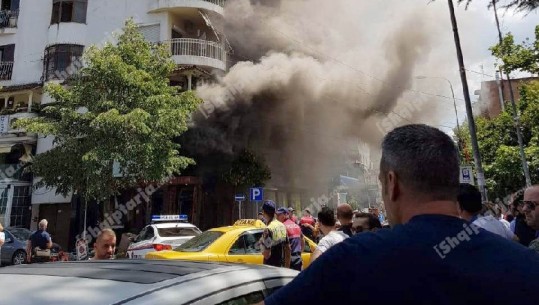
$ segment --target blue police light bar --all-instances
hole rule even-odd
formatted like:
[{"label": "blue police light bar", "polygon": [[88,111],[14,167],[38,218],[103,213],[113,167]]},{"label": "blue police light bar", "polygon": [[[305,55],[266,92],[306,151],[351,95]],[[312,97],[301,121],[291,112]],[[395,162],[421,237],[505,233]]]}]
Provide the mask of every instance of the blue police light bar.
[{"label": "blue police light bar", "polygon": [[188,220],[188,215],[152,215],[152,221],[183,221],[187,222]]}]

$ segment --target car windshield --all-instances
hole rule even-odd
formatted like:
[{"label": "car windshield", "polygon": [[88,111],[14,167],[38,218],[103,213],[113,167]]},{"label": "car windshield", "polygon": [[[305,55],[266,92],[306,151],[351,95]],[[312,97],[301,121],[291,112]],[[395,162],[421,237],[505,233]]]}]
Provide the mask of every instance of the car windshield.
[{"label": "car windshield", "polygon": [[168,228],[158,228],[158,232],[159,236],[164,237],[182,237],[195,236],[200,234],[200,231],[195,228],[187,228],[175,227],[172,227]]},{"label": "car windshield", "polygon": [[30,230],[23,228],[8,228],[7,230],[16,238],[21,241],[25,241],[28,240],[32,233]]},{"label": "car windshield", "polygon": [[174,251],[183,252],[198,252],[202,251],[224,234],[223,232],[213,231],[207,231],[191,239],[185,243],[178,247],[174,249]]}]

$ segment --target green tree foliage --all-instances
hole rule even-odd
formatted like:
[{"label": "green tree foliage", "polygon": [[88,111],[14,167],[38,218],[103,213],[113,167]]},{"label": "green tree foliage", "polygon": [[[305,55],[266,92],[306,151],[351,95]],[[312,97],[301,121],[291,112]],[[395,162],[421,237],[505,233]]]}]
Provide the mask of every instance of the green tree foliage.
[{"label": "green tree foliage", "polygon": [[[507,107],[505,112],[492,119],[480,117],[476,118],[477,135],[486,178],[487,187],[491,198],[502,198],[507,195],[521,189],[525,186],[525,179],[520,159],[517,136],[513,123],[511,107]],[[521,114],[521,121],[526,155],[528,159],[530,174],[533,182],[539,181],[539,82],[533,82],[521,88],[521,98],[518,103],[518,107]],[[465,149],[471,150],[471,143],[466,123],[461,128],[461,136]]]},{"label": "green tree foliage", "polygon": [[265,181],[271,179],[271,172],[269,168],[262,159],[261,159],[249,150],[243,150],[232,163],[229,169],[223,173],[222,178],[225,182],[237,187],[263,186]]},{"label": "green tree foliage", "polygon": [[[162,181],[193,163],[192,159],[180,155],[179,146],[173,142],[173,138],[186,131],[192,113],[201,101],[191,92],[179,94],[177,88],[170,86],[168,76],[176,69],[167,46],[154,45],[144,40],[133,21],[128,20],[116,44],[106,44],[103,48],[91,47],[84,54],[85,66],[74,76],[67,86],[51,83],[44,88],[55,102],[43,108],[39,118],[18,120],[15,126],[40,135],[53,137],[55,146],[51,150],[36,156],[30,169],[40,178],[36,187],[56,187],[58,193],[65,195],[74,191],[90,199],[104,199],[116,194],[119,190],[145,183]],[[119,162],[123,177],[113,177],[113,161]]]},{"label": "green tree foliage", "polygon": [[521,44],[515,44],[514,36],[510,33],[503,38],[502,43],[491,48],[492,54],[501,60],[502,64],[501,67],[506,73],[510,73],[516,71],[528,72],[532,74],[539,74],[539,24],[535,29],[535,42],[532,43],[527,40]]},{"label": "green tree foliage", "polygon": [[[491,195],[501,198],[511,193],[522,189],[525,185],[525,179],[520,159],[518,141],[514,124],[512,107],[506,107],[505,111],[495,118],[491,119],[480,117],[476,119],[477,135],[486,177],[487,186]],[[520,92],[520,99],[517,103],[518,113],[519,111],[524,145],[532,182],[539,182],[539,82],[535,81],[521,87]],[[502,43],[491,48],[493,54],[501,61],[503,70],[508,73],[516,71],[535,73],[539,73],[539,25],[535,30],[536,38],[534,42],[525,42],[521,44],[515,44],[512,34],[505,36]],[[460,134],[464,147],[464,154],[471,151],[471,146],[467,125],[462,125]]]}]

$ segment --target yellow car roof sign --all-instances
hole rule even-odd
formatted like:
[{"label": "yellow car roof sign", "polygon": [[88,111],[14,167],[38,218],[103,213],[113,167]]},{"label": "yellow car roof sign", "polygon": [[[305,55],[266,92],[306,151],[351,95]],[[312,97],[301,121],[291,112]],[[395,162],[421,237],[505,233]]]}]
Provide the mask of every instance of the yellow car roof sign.
[{"label": "yellow car roof sign", "polygon": [[264,223],[260,220],[256,219],[240,219],[235,222],[233,226],[248,226],[260,228],[264,228],[266,227]]}]

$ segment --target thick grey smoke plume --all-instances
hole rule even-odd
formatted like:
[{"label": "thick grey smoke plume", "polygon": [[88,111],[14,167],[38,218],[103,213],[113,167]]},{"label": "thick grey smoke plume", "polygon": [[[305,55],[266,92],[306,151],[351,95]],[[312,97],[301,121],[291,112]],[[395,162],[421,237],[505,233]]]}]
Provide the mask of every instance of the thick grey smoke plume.
[{"label": "thick grey smoke plume", "polygon": [[[437,30],[445,12],[425,6],[423,12],[409,6],[402,0],[367,1],[351,0],[306,0],[266,1],[228,0],[224,28],[235,51],[230,71],[215,84],[198,87],[198,95],[205,100],[204,113],[209,116],[196,122],[200,138],[194,143],[201,152],[220,151],[234,153],[244,147],[249,147],[265,157],[272,170],[273,178],[270,185],[300,188],[321,192],[327,191],[329,180],[355,152],[349,148],[359,141],[366,142],[376,149],[387,128],[412,122],[428,122],[435,117],[438,108],[436,104],[424,104],[427,98],[410,91],[416,74],[438,70],[445,64],[430,52],[440,41]],[[434,60],[438,66],[429,69]]]}]

